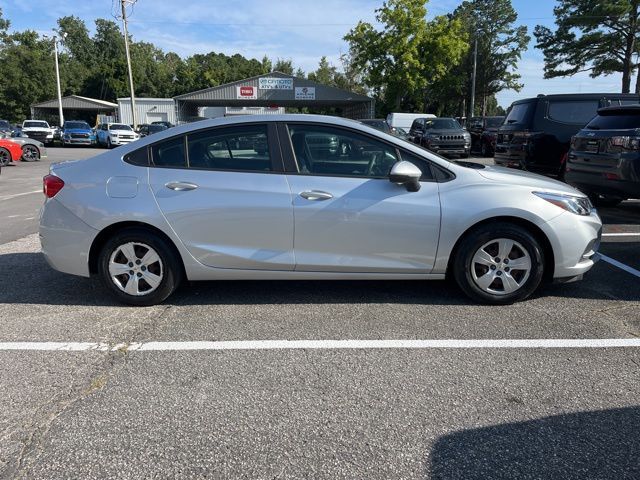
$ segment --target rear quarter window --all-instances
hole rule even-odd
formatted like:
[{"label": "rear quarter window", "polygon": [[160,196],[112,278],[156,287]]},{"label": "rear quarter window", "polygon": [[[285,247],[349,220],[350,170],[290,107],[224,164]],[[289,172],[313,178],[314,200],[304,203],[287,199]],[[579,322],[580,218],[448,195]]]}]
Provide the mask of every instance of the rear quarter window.
[{"label": "rear quarter window", "polygon": [[595,116],[599,106],[599,100],[585,100],[549,101],[547,115],[549,119],[559,122],[564,123],[580,125],[584,125]]},{"label": "rear quarter window", "polygon": [[526,103],[514,104],[510,109],[508,114],[505,120],[505,124],[520,124],[527,123],[535,104],[532,102],[528,102]]},{"label": "rear quarter window", "polygon": [[145,166],[143,167],[149,166],[149,160],[148,149],[149,148],[145,147],[134,151],[124,156],[124,161],[130,164],[138,166]]}]

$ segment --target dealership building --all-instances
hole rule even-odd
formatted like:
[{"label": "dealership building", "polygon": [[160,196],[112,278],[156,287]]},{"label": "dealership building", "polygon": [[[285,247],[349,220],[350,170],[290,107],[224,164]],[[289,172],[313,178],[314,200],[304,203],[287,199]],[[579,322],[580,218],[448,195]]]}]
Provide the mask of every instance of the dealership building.
[{"label": "dealership building", "polygon": [[249,113],[281,113],[280,109],[293,108],[338,108],[343,117],[355,119],[372,118],[375,113],[375,104],[372,98],[305,79],[296,77],[279,72],[272,72],[265,75],[252,77],[238,81],[189,93],[175,97],[178,122],[186,122],[203,115],[203,107],[234,108],[254,109],[261,108],[262,111],[252,111]]}]

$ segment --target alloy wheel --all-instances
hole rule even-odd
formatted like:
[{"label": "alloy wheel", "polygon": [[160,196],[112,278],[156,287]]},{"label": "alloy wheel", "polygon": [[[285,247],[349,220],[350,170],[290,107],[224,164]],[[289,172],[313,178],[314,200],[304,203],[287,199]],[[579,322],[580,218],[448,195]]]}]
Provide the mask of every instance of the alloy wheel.
[{"label": "alloy wheel", "polygon": [[111,280],[121,291],[133,296],[148,295],[157,289],[162,282],[164,274],[163,265],[159,255],[152,247],[143,243],[135,242],[128,242],[117,247],[110,256],[108,269]]},{"label": "alloy wheel", "polygon": [[11,159],[9,152],[9,151],[3,148],[0,148],[0,166],[6,166],[10,163]]},{"label": "alloy wheel", "polygon": [[531,256],[519,242],[506,238],[497,238],[486,243],[476,251],[471,261],[471,273],[474,283],[484,292],[494,295],[508,295],[520,289],[526,282],[530,275],[532,267]]},{"label": "alloy wheel", "polygon": [[23,154],[22,156],[25,161],[35,161],[39,160],[39,152],[37,148],[37,147],[28,144],[23,146],[22,150]]}]

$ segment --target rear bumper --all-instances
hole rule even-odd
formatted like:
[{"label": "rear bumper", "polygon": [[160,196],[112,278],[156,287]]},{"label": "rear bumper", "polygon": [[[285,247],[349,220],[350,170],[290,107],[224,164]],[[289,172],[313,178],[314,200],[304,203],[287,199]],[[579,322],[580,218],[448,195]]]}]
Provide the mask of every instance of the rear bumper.
[{"label": "rear bumper", "polygon": [[629,198],[640,198],[640,181],[607,179],[601,172],[583,172],[571,170],[565,173],[565,178],[566,182],[584,192],[594,193]]},{"label": "rear bumper", "polygon": [[89,226],[63,206],[60,202],[54,198],[46,201],[41,210],[40,217],[40,227],[39,231],[42,250],[44,256],[49,265],[60,272],[89,277],[89,255],[91,244],[99,232]]}]

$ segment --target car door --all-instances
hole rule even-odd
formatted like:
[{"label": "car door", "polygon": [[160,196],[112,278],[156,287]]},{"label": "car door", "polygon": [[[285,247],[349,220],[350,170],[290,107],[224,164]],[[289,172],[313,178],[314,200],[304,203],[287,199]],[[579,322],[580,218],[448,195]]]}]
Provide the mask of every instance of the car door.
[{"label": "car door", "polygon": [[[294,242],[297,271],[420,273],[428,273],[432,270],[437,252],[440,224],[440,203],[437,183],[428,161],[408,152],[403,152],[378,138],[350,128],[317,124],[291,123],[280,127],[279,131],[293,197],[295,228]],[[389,182],[388,175],[393,164],[401,159],[415,162],[424,172],[419,192],[408,192],[406,188]]]},{"label": "car door", "polygon": [[193,256],[204,265],[220,268],[266,270],[294,270],[293,243],[293,210],[290,191],[284,172],[274,124],[258,123],[210,128],[174,137],[152,144],[149,180],[159,206],[170,225]]}]

